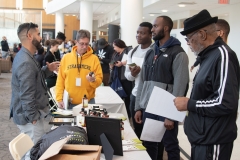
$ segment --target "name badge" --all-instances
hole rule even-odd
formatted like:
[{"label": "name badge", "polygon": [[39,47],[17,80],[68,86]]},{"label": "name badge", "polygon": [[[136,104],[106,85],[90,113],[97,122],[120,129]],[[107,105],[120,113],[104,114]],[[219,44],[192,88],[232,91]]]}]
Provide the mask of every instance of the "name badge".
[{"label": "name badge", "polygon": [[81,86],[81,78],[76,78],[76,86]]}]

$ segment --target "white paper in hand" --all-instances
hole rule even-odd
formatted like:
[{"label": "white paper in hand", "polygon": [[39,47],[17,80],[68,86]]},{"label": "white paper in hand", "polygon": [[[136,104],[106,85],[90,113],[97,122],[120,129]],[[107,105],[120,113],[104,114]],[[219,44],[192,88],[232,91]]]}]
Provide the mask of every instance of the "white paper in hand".
[{"label": "white paper in hand", "polygon": [[164,127],[164,122],[151,119],[147,118],[146,118],[142,132],[140,139],[142,140],[154,142],[161,142],[164,134],[166,130],[165,125]]},{"label": "white paper in hand", "polygon": [[183,122],[186,115],[186,112],[184,111],[181,112],[177,110],[177,109],[175,106],[173,101],[175,98],[173,95],[166,91],[160,88],[155,86],[150,97],[146,110],[146,112],[154,114],[168,118],[174,120],[181,122]]}]

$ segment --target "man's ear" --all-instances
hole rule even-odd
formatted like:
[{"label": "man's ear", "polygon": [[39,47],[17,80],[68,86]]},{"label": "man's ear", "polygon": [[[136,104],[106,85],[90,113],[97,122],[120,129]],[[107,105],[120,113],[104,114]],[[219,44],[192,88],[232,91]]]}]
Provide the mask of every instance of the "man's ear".
[{"label": "man's ear", "polygon": [[32,40],[33,38],[33,34],[32,36],[31,32],[28,32],[26,36],[27,36],[27,39]]},{"label": "man's ear", "polygon": [[223,30],[219,30],[219,35],[222,39],[224,34]]},{"label": "man's ear", "polygon": [[169,31],[169,27],[168,26],[164,26],[164,31],[167,32]]},{"label": "man's ear", "polygon": [[206,31],[202,30],[200,30],[200,33],[201,37],[200,37],[204,42],[207,38],[207,34]]}]

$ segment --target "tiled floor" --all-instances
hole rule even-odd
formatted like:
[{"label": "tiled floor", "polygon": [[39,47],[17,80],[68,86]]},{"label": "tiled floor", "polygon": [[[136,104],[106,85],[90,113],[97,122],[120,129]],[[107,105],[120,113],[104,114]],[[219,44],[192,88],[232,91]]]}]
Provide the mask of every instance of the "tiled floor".
[{"label": "tiled floor", "polygon": [[[17,127],[12,121],[13,120],[9,120],[9,110],[11,95],[11,73],[2,73],[0,76],[0,132],[1,130],[0,139],[0,160],[12,160],[11,156],[9,152],[8,145],[11,140],[19,134],[19,131]],[[180,146],[186,153],[190,155],[190,148],[191,148],[186,136],[183,131],[183,127],[181,124],[179,127],[179,135],[178,135]],[[238,137],[235,141],[231,160],[239,160],[240,154],[239,150],[240,146],[240,137]],[[239,119],[238,117],[237,124],[240,128],[240,118]],[[184,155],[180,154],[183,160],[187,160]],[[167,160],[167,156],[165,152],[164,156],[164,160]],[[238,136],[240,136],[239,133]]]}]

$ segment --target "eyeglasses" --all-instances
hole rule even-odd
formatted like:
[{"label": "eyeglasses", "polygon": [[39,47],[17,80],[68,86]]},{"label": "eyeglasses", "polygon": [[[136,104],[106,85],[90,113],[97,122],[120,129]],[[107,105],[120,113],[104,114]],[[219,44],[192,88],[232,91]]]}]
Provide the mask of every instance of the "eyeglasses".
[{"label": "eyeglasses", "polygon": [[80,42],[82,43],[78,42],[77,43],[81,46],[87,46],[85,47],[89,46],[89,43],[84,43]]},{"label": "eyeglasses", "polygon": [[184,39],[188,42],[188,44],[192,36],[198,32],[200,30],[198,30],[196,31],[188,37]]},{"label": "eyeglasses", "polygon": [[26,34],[27,35],[29,31],[30,30],[33,23],[31,21],[28,26],[28,28]]},{"label": "eyeglasses", "polygon": [[[187,41],[188,44],[190,40],[193,36],[195,34],[201,30],[201,29],[196,31],[188,37],[184,39]],[[202,30],[206,32],[208,31],[206,30]]]}]

